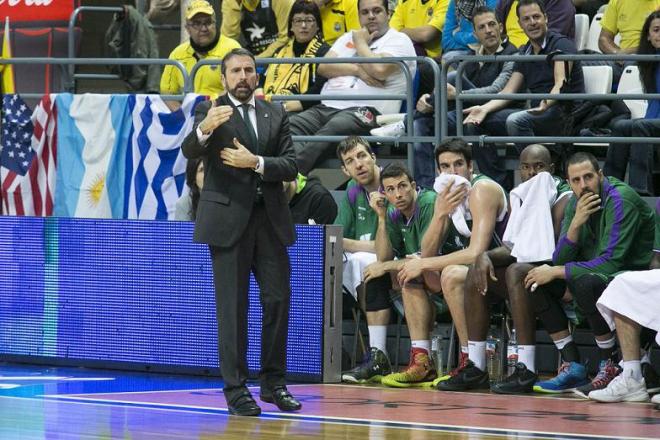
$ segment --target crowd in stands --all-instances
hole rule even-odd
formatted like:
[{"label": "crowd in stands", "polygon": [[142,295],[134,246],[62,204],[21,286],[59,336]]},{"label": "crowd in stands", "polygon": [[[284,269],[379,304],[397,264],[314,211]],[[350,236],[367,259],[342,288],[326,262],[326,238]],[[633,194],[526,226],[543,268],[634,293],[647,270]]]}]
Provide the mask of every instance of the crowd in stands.
[{"label": "crowd in stands", "polygon": [[[344,287],[365,310],[370,345],[362,363],[342,374],[343,381],[401,387],[429,384],[444,392],[487,388],[501,394],[574,392],[578,396],[604,402],[650,400],[649,393],[660,391],[660,382],[644,351],[653,341],[653,331],[660,331],[660,201],[653,210],[642,196],[655,196],[653,173],[659,148],[653,144],[609,145],[603,167],[591,152],[578,152],[556,162],[564,147],[526,142],[516,143],[521,183],[516,186],[495,145],[471,146],[456,136],[438,143],[414,143],[414,169],[397,162],[380,167],[374,149],[362,136],[402,134],[406,128],[403,122],[378,129],[377,116],[400,113],[400,99],[364,100],[359,95],[400,95],[406,92],[406,79],[399,65],[390,63],[310,63],[300,60],[292,64],[270,63],[262,72],[258,97],[271,101],[276,94],[293,97],[281,102],[288,115],[292,136],[347,136],[341,143],[315,140],[294,142],[299,175],[283,187],[295,222],[343,225]],[[459,94],[586,93],[581,61],[553,61],[552,54],[578,54],[574,16],[578,10],[593,15],[606,4],[598,46],[604,54],[657,54],[660,48],[660,0],[398,0],[392,9],[388,0],[222,0],[222,20],[207,0],[191,0],[182,15],[189,37],[168,56],[181,62],[189,73],[199,60],[221,59],[234,48],[244,47],[260,58],[367,58],[427,56],[448,64],[459,55],[547,55],[544,61],[467,63],[458,92],[455,72],[450,73],[446,90],[434,90],[432,73],[421,63],[404,61],[411,74],[419,77],[413,132],[422,136],[434,135],[434,95],[449,99],[448,133],[455,136],[459,122],[465,135],[533,137],[566,135],[576,130],[569,122],[582,101],[494,99],[471,103],[458,115],[452,100]],[[519,362],[510,375],[491,383],[485,360],[490,303],[506,301],[517,332]],[[443,295],[461,344],[457,368],[439,376],[431,354],[430,334],[436,319],[432,296]],[[400,291],[411,342],[410,364],[396,372],[387,349],[387,325],[394,319],[390,291]],[[660,137],[660,100],[650,100],[643,119],[622,118],[604,127],[612,135],[626,137]],[[598,370],[592,378],[574,340],[565,310],[570,302],[577,306],[598,347]],[[204,160],[190,160],[186,170],[187,194],[177,203],[176,220],[194,220],[198,200],[204,188]],[[563,360],[556,376],[544,381],[536,372],[535,356],[537,319],[550,337]],[[338,205],[313,172],[325,159],[336,155],[349,182]],[[219,65],[201,67],[194,79],[194,91],[214,99],[226,92]],[[644,93],[660,93],[658,61],[637,62]],[[160,93],[170,95],[183,92],[183,75],[168,65],[161,76]],[[599,62],[613,68],[614,88],[628,62]],[[304,95],[322,95],[320,102],[295,98]],[[660,393],[652,401],[660,404]]]}]

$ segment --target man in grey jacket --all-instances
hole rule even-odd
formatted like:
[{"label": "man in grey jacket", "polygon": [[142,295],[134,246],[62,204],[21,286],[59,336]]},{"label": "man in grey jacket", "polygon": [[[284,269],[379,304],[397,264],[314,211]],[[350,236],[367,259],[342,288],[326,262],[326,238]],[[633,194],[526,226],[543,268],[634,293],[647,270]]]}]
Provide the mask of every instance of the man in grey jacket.
[{"label": "man in grey jacket", "polygon": [[[498,93],[506,84],[512,74],[514,62],[494,62],[492,63],[472,63],[466,64],[461,84],[462,93],[468,94],[483,93]],[[498,21],[494,11],[486,7],[480,7],[475,10],[473,18],[474,33],[479,42],[479,47],[472,51],[471,55],[509,55],[517,53],[517,48],[506,40],[502,40],[503,25]],[[430,143],[414,143],[414,174],[415,180],[421,187],[432,188],[435,177],[435,162],[433,156],[434,146]],[[473,157],[477,163],[480,171],[504,186],[506,175],[503,165],[494,148],[474,148]],[[432,96],[424,93],[419,99],[414,124],[414,132],[421,136],[432,136],[434,132],[434,110]],[[456,135],[456,110],[448,112],[448,136]],[[455,73],[451,73],[448,78],[449,82],[446,92],[449,99],[454,99],[456,95],[456,89],[451,83],[455,83]],[[472,100],[467,105],[472,105]]]}]

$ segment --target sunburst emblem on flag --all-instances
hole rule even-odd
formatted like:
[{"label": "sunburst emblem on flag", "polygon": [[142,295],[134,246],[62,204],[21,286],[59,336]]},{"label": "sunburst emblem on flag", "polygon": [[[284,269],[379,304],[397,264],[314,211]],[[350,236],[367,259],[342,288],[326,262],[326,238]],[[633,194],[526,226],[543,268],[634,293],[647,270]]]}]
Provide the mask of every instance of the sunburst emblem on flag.
[{"label": "sunburst emblem on flag", "polygon": [[90,206],[95,207],[99,204],[105,185],[105,175],[99,173],[93,180],[87,189],[85,189],[88,195],[88,201]]}]

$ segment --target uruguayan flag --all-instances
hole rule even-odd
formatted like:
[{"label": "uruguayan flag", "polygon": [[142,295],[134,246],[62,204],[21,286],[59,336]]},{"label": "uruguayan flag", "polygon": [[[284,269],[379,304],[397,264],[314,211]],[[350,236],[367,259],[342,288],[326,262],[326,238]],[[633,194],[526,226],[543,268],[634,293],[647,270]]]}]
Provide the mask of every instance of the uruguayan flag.
[{"label": "uruguayan flag", "polygon": [[58,165],[54,216],[60,216],[98,218],[122,218],[124,205],[125,163],[126,150],[131,124],[130,114],[128,108],[128,95],[105,95],[95,94],[73,95],[67,93],[58,95],[56,99],[57,115],[57,161]]},{"label": "uruguayan flag", "polygon": [[171,112],[162,99],[156,95],[137,95],[129,97],[132,110],[133,129],[130,139],[130,144],[126,162],[127,178],[126,192],[128,196],[126,210],[126,217],[132,219],[173,219],[176,202],[187,190],[185,183],[186,158],[181,154],[181,145],[185,137],[192,130],[194,106],[204,97],[188,93],[178,111]]}]

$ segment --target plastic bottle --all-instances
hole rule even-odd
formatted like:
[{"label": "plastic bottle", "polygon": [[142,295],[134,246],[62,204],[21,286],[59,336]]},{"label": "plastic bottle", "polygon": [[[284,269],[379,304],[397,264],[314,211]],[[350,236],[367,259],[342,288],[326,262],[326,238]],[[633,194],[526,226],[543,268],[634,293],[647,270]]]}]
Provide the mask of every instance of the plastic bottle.
[{"label": "plastic bottle", "polygon": [[498,382],[501,378],[501,363],[500,359],[501,345],[501,341],[498,333],[495,328],[491,328],[486,343],[486,353],[487,367],[491,383],[492,382]]},{"label": "plastic bottle", "polygon": [[518,347],[516,334],[516,330],[513,328],[507,347],[507,375],[511,375],[515,370],[515,366],[518,362]]},{"label": "plastic bottle", "polygon": [[432,356],[436,367],[438,378],[444,374],[443,363],[443,355],[444,357],[443,348],[443,339],[439,327],[436,325],[431,335],[431,348]]}]

